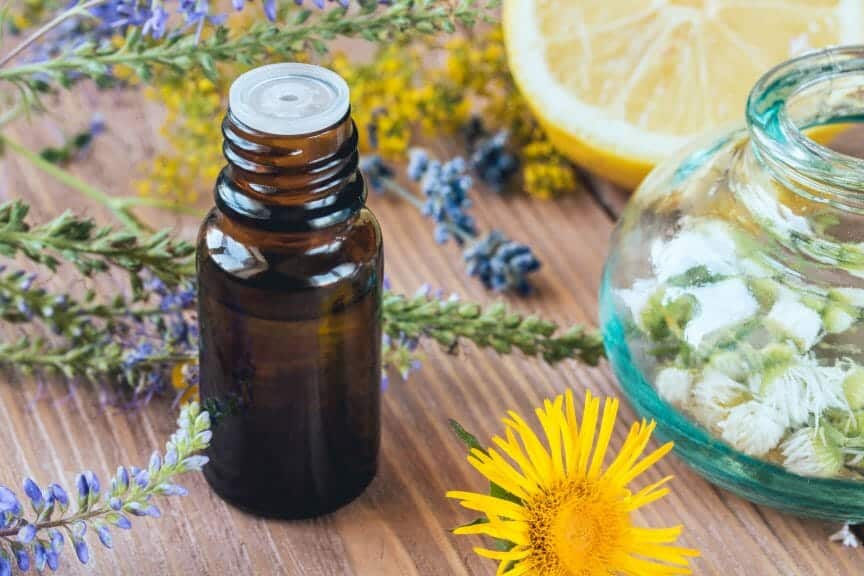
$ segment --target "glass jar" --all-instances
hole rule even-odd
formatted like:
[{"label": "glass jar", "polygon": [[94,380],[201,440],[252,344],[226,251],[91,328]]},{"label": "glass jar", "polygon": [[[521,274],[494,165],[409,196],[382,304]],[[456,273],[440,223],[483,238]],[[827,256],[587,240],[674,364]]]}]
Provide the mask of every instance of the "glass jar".
[{"label": "glass jar", "polygon": [[836,133],[836,125],[864,120],[864,47],[842,47],[808,54],[773,68],[756,83],[746,104],[746,127],[733,127],[703,139],[653,171],[636,191],[616,228],[601,287],[600,316],[609,359],[627,397],[641,415],[657,420],[660,433],[676,443],[676,452],[695,470],[713,482],[748,499],[800,515],[846,521],[864,521],[864,253],[864,160],[837,153],[808,137],[809,129]]}]

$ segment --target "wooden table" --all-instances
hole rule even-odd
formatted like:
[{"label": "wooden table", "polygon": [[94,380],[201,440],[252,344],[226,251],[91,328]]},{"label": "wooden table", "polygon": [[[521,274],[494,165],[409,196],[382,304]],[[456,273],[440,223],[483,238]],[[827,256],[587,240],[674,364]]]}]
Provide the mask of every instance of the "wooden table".
[{"label": "wooden table", "polygon": [[[455,418],[485,441],[503,428],[499,420],[509,408],[527,414],[544,399],[572,387],[580,397],[585,388],[601,394],[619,394],[608,365],[592,369],[571,361],[554,368],[518,355],[503,357],[467,346],[454,358],[427,343],[425,366],[405,383],[393,381],[384,395],[382,455],[379,475],[364,495],[334,515],[306,522],[265,521],[233,509],[211,493],[200,474],[185,479],[190,496],[162,502],[162,519],[136,519],[133,531],[115,535],[115,551],[94,550],[90,564],[97,574],[168,574],[439,575],[494,574],[495,564],[473,555],[480,538],[451,536],[449,530],[473,517],[443,495],[447,489],[483,490],[484,480],[465,462],[465,450],[448,429],[447,418]],[[99,406],[99,386],[82,383],[38,382],[12,375],[0,381],[0,483],[18,487],[25,474],[44,483],[60,478],[69,485],[77,471],[90,467],[104,478],[120,463],[143,463],[173,430],[174,412],[164,400],[132,413]],[[694,564],[696,574],[771,576],[861,574],[864,551],[840,548],[826,539],[838,526],[796,519],[749,503],[709,485],[672,455],[648,474],[650,480],[674,473],[673,495],[639,512],[637,520],[648,525],[685,524],[683,544],[703,551]],[[537,293],[530,298],[509,300],[519,310],[538,312],[561,323],[596,323],[598,283],[611,229],[627,195],[595,181],[591,191],[548,202],[499,197],[480,189],[474,211],[482,227],[496,226],[533,247],[545,266],[536,276]],[[60,124],[69,132],[87,123],[92,109],[103,111],[109,131],[98,138],[91,158],[74,166],[72,171],[117,194],[132,194],[131,182],[156,147],[160,112],[134,92],[102,94],[87,87],[59,102],[49,118],[14,128],[15,137],[34,146],[58,143]],[[434,245],[430,223],[397,199],[373,198],[370,203],[384,227],[388,274],[395,290],[411,293],[424,282],[484,303],[495,298],[466,275],[457,249]],[[106,213],[17,158],[0,159],[0,198],[24,197],[33,204],[34,217],[42,221],[68,207],[108,222]],[[153,226],[173,226],[190,238],[198,225],[192,220],[154,214]],[[612,446],[618,446],[635,414],[625,404]],[[62,560],[65,574],[85,574],[69,549]],[[44,280],[51,288],[67,288],[73,276],[68,271]],[[2,324],[4,339],[19,331]]]}]

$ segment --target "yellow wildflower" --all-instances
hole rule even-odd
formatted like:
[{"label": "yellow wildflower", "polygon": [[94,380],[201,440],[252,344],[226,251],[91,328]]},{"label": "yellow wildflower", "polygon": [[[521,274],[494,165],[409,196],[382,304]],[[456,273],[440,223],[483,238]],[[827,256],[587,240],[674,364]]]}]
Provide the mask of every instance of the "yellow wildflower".
[{"label": "yellow wildflower", "polygon": [[587,392],[581,422],[577,420],[572,391],[537,408],[536,413],[545,434],[547,447],[519,415],[511,411],[504,421],[507,436],[492,438],[498,449],[472,449],[468,461],[483,475],[508,494],[501,496],[464,492],[448,492],[447,497],[458,499],[464,507],[484,513],[486,521],[457,528],[456,534],[483,534],[513,544],[508,550],[474,549],[479,555],[500,561],[497,574],[507,576],[607,576],[613,574],[633,576],[665,576],[691,573],[688,557],[698,556],[698,551],[674,545],[682,531],[681,526],[662,528],[637,527],[632,522],[631,513],[669,494],[668,476],[635,492],[629,488],[632,481],[659,461],[673,446],[669,442],[642,458],[656,423],[637,422],[633,425],[619,453],[604,470],[604,462],[616,420],[618,400],[607,398],[600,417],[600,400]]},{"label": "yellow wildflower", "polygon": [[192,382],[188,375],[188,371],[190,367],[195,366],[195,362],[181,362],[173,366],[171,374],[171,380],[172,386],[177,392],[181,394],[179,400],[179,404],[184,404],[190,401],[197,401],[199,393],[199,388],[197,382]]}]

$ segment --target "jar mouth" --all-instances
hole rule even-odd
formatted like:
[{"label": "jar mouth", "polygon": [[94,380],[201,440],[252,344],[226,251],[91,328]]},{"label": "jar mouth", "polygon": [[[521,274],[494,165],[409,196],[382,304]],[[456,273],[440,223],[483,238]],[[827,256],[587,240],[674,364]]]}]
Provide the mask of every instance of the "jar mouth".
[{"label": "jar mouth", "polygon": [[863,122],[864,116],[864,44],[830,48],[811,52],[780,64],[763,75],[751,90],[746,107],[746,117],[755,153],[772,169],[782,182],[797,191],[820,201],[854,206],[864,210],[864,160],[832,150],[807,136],[805,131],[817,126]]}]

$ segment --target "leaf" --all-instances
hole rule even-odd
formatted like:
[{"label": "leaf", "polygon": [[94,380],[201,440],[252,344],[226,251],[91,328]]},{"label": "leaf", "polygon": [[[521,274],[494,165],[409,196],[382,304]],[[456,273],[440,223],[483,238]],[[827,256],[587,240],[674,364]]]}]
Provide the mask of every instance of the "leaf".
[{"label": "leaf", "polygon": [[453,419],[449,419],[448,422],[451,428],[459,439],[470,449],[476,449],[485,453],[486,451],[474,435],[468,432],[463,426]]},{"label": "leaf", "polygon": [[521,499],[517,496],[509,492],[494,482],[490,482],[490,488],[489,492],[491,496],[518,504],[522,504]]}]

